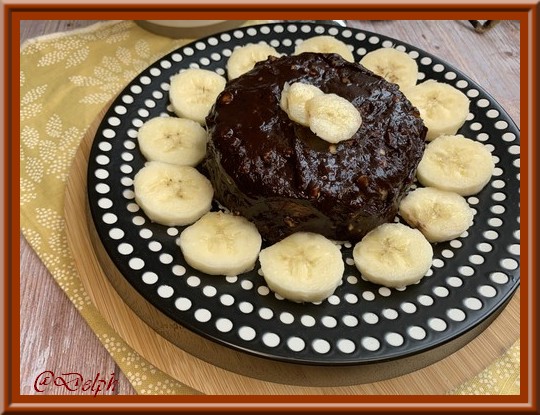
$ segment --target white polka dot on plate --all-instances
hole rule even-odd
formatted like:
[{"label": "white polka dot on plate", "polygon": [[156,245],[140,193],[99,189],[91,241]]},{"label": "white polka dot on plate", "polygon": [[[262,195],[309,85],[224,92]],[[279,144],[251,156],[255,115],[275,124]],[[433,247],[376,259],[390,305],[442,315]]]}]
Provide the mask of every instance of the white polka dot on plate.
[{"label": "white polka dot on plate", "polygon": [[279,317],[281,322],[285,324],[292,324],[294,321],[294,315],[289,312],[282,312]]},{"label": "white polka dot on plate", "polygon": [[112,213],[105,213],[102,217],[103,222],[109,224],[111,224],[116,223],[118,219],[116,215]]},{"label": "white polka dot on plate", "polygon": [[331,348],[331,347],[330,343],[326,340],[322,339],[314,339],[312,343],[312,347],[314,351],[320,354],[325,354],[329,352]]},{"label": "white polka dot on plate", "polygon": [[307,327],[311,327],[315,325],[315,320],[312,316],[308,315],[303,315],[300,320],[303,325]]},{"label": "white polka dot on plate", "polygon": [[148,272],[143,273],[142,278],[143,282],[150,285],[155,283],[158,281],[158,277],[156,273],[150,271],[146,271]]},{"label": "white polka dot on plate", "polygon": [[163,298],[168,298],[172,297],[174,293],[174,289],[171,286],[167,285],[161,285],[157,290],[158,295]]},{"label": "white polka dot on plate", "polygon": [[287,341],[287,346],[293,351],[297,352],[302,351],[305,347],[305,342],[302,338],[294,336],[290,337]]},{"label": "white polka dot on plate", "polygon": [[354,342],[352,340],[346,339],[339,339],[336,343],[337,348],[342,352],[348,354],[352,353],[356,350],[356,346]]},{"label": "white polka dot on plate", "polygon": [[445,331],[447,328],[447,323],[443,320],[439,318],[430,318],[428,321],[428,325],[434,330],[440,332]]},{"label": "white polka dot on plate", "polygon": [[390,332],[385,335],[385,341],[392,346],[397,347],[401,346],[404,342],[404,339],[402,335],[398,333],[394,332]]},{"label": "white polka dot on plate", "polygon": [[279,336],[275,333],[268,332],[263,334],[262,339],[263,343],[269,347],[277,347],[279,344],[281,340]]},{"label": "white polka dot on plate", "polygon": [[365,322],[369,324],[377,324],[379,320],[379,318],[375,313],[369,312],[367,312],[363,314],[362,317]]},{"label": "white polka dot on plate", "polygon": [[118,245],[118,252],[123,255],[127,255],[131,254],[134,250],[133,246],[130,244],[126,243],[122,243]]},{"label": "white polka dot on plate", "polygon": [[514,270],[518,268],[519,266],[519,264],[515,259],[511,258],[505,258],[499,261],[502,267],[508,270]]},{"label": "white polka dot on plate", "polygon": [[342,318],[343,323],[347,326],[350,327],[356,327],[358,324],[359,323],[358,318],[352,315],[344,315]]},{"label": "white polka dot on plate", "polygon": [[337,326],[337,319],[331,316],[324,316],[321,318],[321,322],[325,327],[329,328],[333,328]]},{"label": "white polka dot on plate", "polygon": [[244,340],[246,341],[250,341],[256,338],[256,331],[251,327],[247,326],[243,326],[239,328],[238,333],[239,337]]},{"label": "white polka dot on plate", "polygon": [[369,336],[365,336],[367,337],[362,338],[361,343],[364,348],[369,351],[375,351],[379,349],[380,347],[380,342],[376,338]]},{"label": "white polka dot on plate", "polygon": [[134,270],[139,270],[143,268],[145,264],[145,263],[142,259],[137,257],[134,257],[130,259],[128,263],[129,267]]},{"label": "white polka dot on plate", "polygon": [[412,338],[416,340],[423,340],[426,336],[426,331],[422,327],[416,326],[412,326],[407,329],[407,331],[408,335]]},{"label": "white polka dot on plate", "polygon": [[187,271],[185,267],[181,265],[175,265],[172,267],[172,271],[174,275],[179,276],[183,276],[186,272]]},{"label": "white polka dot on plate", "polygon": [[238,307],[242,313],[247,314],[253,312],[254,308],[253,304],[244,301],[239,304]]},{"label": "white polka dot on plate", "polygon": [[194,316],[197,321],[202,322],[202,323],[207,322],[211,319],[212,315],[210,311],[206,309],[202,308],[195,311]]},{"label": "white polka dot on plate", "polygon": [[468,297],[463,300],[464,305],[468,308],[472,310],[479,310],[481,309],[483,305],[481,301],[477,298],[473,297]]},{"label": "white polka dot on plate", "polygon": [[217,290],[214,286],[208,285],[204,287],[203,288],[203,294],[208,297],[213,297],[217,294]]},{"label": "white polka dot on plate", "polygon": [[451,320],[460,322],[465,320],[466,319],[466,315],[463,310],[456,308],[452,308],[448,310],[447,311],[447,315]]},{"label": "white polka dot on plate", "polygon": [[180,297],[175,300],[175,306],[178,310],[182,311],[186,311],[190,309],[192,305],[192,303],[190,299],[184,297]]},{"label": "white polka dot on plate", "polygon": [[173,259],[172,255],[165,253],[163,255],[162,253],[159,257],[160,262],[164,264],[168,264],[172,263]]},{"label": "white polka dot on plate", "polygon": [[433,305],[434,301],[432,297],[428,295],[419,295],[418,298],[419,303],[425,306],[429,306]]},{"label": "white polka dot on plate", "polygon": [[495,273],[491,273],[490,276],[491,281],[492,281],[497,284],[505,284],[509,282],[509,276],[502,272],[493,272]]},{"label": "white polka dot on plate", "polygon": [[113,239],[118,240],[124,237],[125,234],[123,230],[119,228],[112,228],[109,232],[109,236]]},{"label": "white polka dot on plate", "polygon": [[223,333],[229,332],[233,329],[233,324],[231,320],[227,318],[218,318],[215,323],[216,327],[220,332],[225,332]]},{"label": "white polka dot on plate", "polygon": [[260,317],[266,320],[270,320],[273,317],[274,313],[271,309],[266,307],[263,307],[259,309],[259,313],[258,311]]},{"label": "white polka dot on plate", "polygon": [[[224,294],[220,296],[220,301],[223,305],[228,306],[230,306],[234,304],[235,300],[233,296],[229,294]],[[215,294],[216,293],[212,294],[215,295]]]},{"label": "white polka dot on plate", "polygon": [[188,285],[192,287],[196,287],[200,285],[201,281],[199,277],[195,276],[189,276],[186,281]]},{"label": "white polka dot on plate", "polygon": [[398,317],[398,313],[396,310],[389,308],[385,308],[387,309],[383,309],[382,314],[385,318],[390,320],[394,320]]},{"label": "white polka dot on plate", "polygon": [[153,252],[158,252],[162,250],[160,249],[164,247],[161,244],[161,242],[155,241],[150,241],[148,244],[148,249]]},{"label": "white polka dot on plate", "polygon": [[109,173],[107,170],[103,169],[97,169],[94,173],[95,177],[96,177],[99,179],[104,179],[108,178],[109,174]]}]

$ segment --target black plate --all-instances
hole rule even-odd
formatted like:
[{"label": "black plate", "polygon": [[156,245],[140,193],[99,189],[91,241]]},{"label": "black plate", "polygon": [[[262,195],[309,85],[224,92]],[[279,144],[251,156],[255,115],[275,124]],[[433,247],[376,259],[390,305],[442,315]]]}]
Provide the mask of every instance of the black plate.
[{"label": "black plate", "polygon": [[[463,334],[499,310],[519,285],[519,130],[501,106],[475,82],[437,57],[397,40],[369,32],[314,23],[268,24],[233,30],[202,39],[179,49],[158,60],[134,79],[111,105],[96,134],[89,159],[88,178],[88,193],[93,219],[103,245],[126,280],[149,302],[179,324],[218,343],[259,356],[290,362],[323,365],[339,365],[369,363],[398,358],[428,350]],[[495,175],[481,193],[467,199],[476,212],[474,224],[461,238],[434,246],[434,260],[430,273],[418,284],[399,290],[385,288],[364,281],[352,262],[352,246],[343,243],[342,250],[346,265],[343,283],[330,298],[319,304],[296,304],[280,298],[269,291],[257,270],[235,277],[221,278],[200,273],[186,264],[175,241],[183,228],[167,227],[150,222],[134,201],[132,178],[145,162],[137,146],[137,130],[144,121],[164,113],[172,114],[168,99],[169,78],[184,68],[198,67],[224,74],[227,59],[234,47],[252,42],[265,41],[282,53],[291,54],[296,41],[327,33],[352,46],[357,62],[366,53],[376,48],[392,46],[407,52],[418,61],[421,80],[433,79],[454,85],[471,99],[469,118],[459,133],[489,145],[496,163]]]}]

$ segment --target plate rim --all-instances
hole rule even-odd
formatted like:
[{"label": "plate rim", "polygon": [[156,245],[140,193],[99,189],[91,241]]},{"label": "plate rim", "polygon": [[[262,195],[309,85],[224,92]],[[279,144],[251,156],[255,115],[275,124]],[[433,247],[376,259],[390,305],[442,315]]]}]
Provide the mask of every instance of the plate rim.
[{"label": "plate rim", "polygon": [[[118,103],[123,92],[127,90],[134,82],[157,65],[161,61],[186,48],[190,47],[194,49],[195,44],[226,33],[232,33],[238,30],[246,30],[253,27],[272,26],[280,25],[285,26],[289,24],[319,26],[323,26],[327,28],[336,28],[340,33],[345,30],[349,30],[353,32],[380,37],[404,46],[409,50],[414,50],[421,54],[444,64],[446,73],[450,69],[476,88],[483,94],[489,98],[490,103],[496,107],[502,117],[509,121],[518,133],[516,139],[519,144],[519,129],[506,110],[495,100],[491,94],[469,76],[444,60],[422,49],[388,36],[361,29],[347,28],[321,23],[312,23],[299,21],[292,23],[267,23],[233,29],[204,37],[179,47],[157,59],[132,79],[119,94],[106,111],[102,122],[98,128],[92,144],[91,155],[93,154],[97,136],[103,125],[104,121],[114,105]],[[334,361],[329,362],[317,360],[284,357],[242,347],[211,335],[195,326],[184,323],[177,323],[182,326],[213,341],[236,350],[240,350],[257,356],[286,362],[313,365],[330,365],[334,366],[364,364],[393,360],[423,352],[442,345],[468,332],[488,318],[497,310],[510,300],[520,284],[519,272],[514,282],[504,296],[499,296],[496,306],[491,308],[490,312],[482,313],[482,317],[475,319],[473,324],[467,324],[466,328],[442,337],[443,339],[428,347],[420,345],[416,348],[408,349],[408,352],[385,358],[366,359],[349,361],[342,359],[338,362]],[[130,279],[126,278],[132,287],[144,297],[153,306],[173,320],[178,321],[166,309],[151,302],[147,298]],[[108,247],[104,243],[108,255],[115,264],[117,264]],[[92,208],[92,221],[97,219]],[[87,173],[90,179],[90,164]],[[99,233],[101,241],[103,236]],[[124,272],[119,272],[125,277]]]}]

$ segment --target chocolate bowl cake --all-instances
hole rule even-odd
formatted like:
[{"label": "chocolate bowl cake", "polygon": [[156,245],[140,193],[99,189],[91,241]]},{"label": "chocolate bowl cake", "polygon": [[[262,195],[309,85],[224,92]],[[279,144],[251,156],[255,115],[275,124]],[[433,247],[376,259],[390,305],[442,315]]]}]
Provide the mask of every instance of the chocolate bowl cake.
[{"label": "chocolate bowl cake", "polygon": [[[396,86],[358,64],[349,62],[335,54],[303,53],[299,55],[273,58],[260,62],[249,72],[229,82],[218,98],[206,121],[210,137],[205,168],[214,186],[216,199],[233,212],[242,215],[255,223],[264,239],[272,243],[298,231],[316,232],[335,240],[357,241],[376,226],[394,219],[399,203],[414,179],[417,166],[424,151],[426,130],[418,112]],[[315,85],[325,93],[334,93],[350,101],[362,115],[362,125],[350,139],[333,145],[319,138],[306,127],[292,121],[279,105],[284,83],[302,82]]]}]

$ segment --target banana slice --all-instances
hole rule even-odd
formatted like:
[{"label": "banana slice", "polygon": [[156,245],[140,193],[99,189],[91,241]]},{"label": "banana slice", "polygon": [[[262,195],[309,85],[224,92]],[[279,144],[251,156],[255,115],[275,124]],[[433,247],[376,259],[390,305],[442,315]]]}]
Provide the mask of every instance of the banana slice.
[{"label": "banana slice", "polygon": [[257,62],[266,60],[270,56],[278,57],[282,55],[273,47],[265,43],[259,43],[257,44],[249,44],[236,48],[232,53],[227,62],[227,69],[228,79],[231,80],[236,78],[252,69]]},{"label": "banana slice", "polygon": [[202,125],[205,125],[205,119],[216,100],[217,96],[222,92],[226,84],[226,79],[213,71],[201,69],[189,68],[171,77],[169,95],[171,104],[176,115],[182,118],[187,118],[195,121]]},{"label": "banana slice", "polygon": [[353,104],[344,98],[334,94],[325,94],[321,95],[317,95],[307,101],[305,106],[308,117],[308,125],[311,131],[316,134],[319,138],[331,143],[337,143],[351,138],[361,126],[362,120],[360,113]]},{"label": "banana slice", "polygon": [[286,299],[296,302],[316,302],[324,300],[332,294],[340,283],[344,272],[344,264],[340,249],[332,242],[320,234],[305,232],[297,232],[261,251],[259,257],[262,273],[269,288]]},{"label": "banana slice", "polygon": [[464,198],[456,193],[445,191],[430,187],[418,188],[408,194],[401,202],[399,209],[399,213],[409,225],[421,231],[429,242],[433,243],[446,241],[454,239],[458,237],[472,225],[473,221],[473,211]]},{"label": "banana slice", "polygon": [[368,53],[360,60],[360,64],[390,82],[398,84],[401,89],[409,88],[416,85],[418,74],[418,63],[406,53],[392,48],[381,48]]},{"label": "banana slice", "polygon": [[465,137],[461,135],[445,135],[439,137],[427,145],[423,156],[418,166],[417,177],[420,183],[427,187],[433,187],[457,193],[463,196],[469,196],[480,192],[491,178],[495,167],[491,153],[484,144]]},{"label": "banana slice", "polygon": [[141,152],[148,161],[160,161],[172,164],[195,166],[201,162],[206,153],[207,134],[204,128],[198,123],[190,119],[171,117],[155,117],[145,122],[138,130],[138,143]]},{"label": "banana slice", "polygon": [[349,62],[354,62],[354,58],[352,53],[347,44],[331,36],[323,35],[319,36],[316,36],[305,40],[296,46],[294,53],[295,56],[305,52],[326,53],[335,53],[340,55]]},{"label": "banana slice", "polygon": [[431,267],[433,256],[433,250],[431,245],[420,231],[400,223],[386,223],[369,232],[361,241],[356,244],[353,250],[353,259],[357,268],[366,280],[388,287],[400,288],[420,281]]},{"label": "banana slice", "polygon": [[155,161],[150,161],[134,176],[134,186],[135,200],[151,220],[160,224],[168,226],[184,226],[194,222],[210,209],[213,196],[213,189],[209,180],[194,168],[189,166],[181,166]]},{"label": "banana slice", "polygon": [[255,225],[243,217],[225,213],[221,212],[208,212],[192,225],[188,227],[181,233],[178,243],[186,261],[192,267],[210,275],[236,275],[253,270],[261,248],[262,239]]},{"label": "banana slice", "polygon": [[466,95],[457,89],[446,83],[440,83],[433,80],[429,80],[402,91],[415,107],[419,110],[421,118],[428,129],[426,138],[429,142],[441,135],[448,135],[455,134],[464,123],[469,112],[469,106],[470,102]]},{"label": "banana slice", "polygon": [[306,102],[315,96],[321,95],[325,94],[318,87],[300,82],[296,82],[291,84],[285,83],[281,96],[280,103],[281,108],[285,111],[290,119],[302,125],[307,126],[309,125],[309,119],[306,107]]}]

